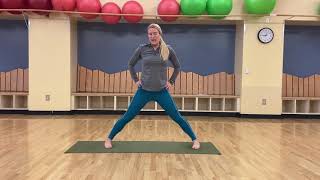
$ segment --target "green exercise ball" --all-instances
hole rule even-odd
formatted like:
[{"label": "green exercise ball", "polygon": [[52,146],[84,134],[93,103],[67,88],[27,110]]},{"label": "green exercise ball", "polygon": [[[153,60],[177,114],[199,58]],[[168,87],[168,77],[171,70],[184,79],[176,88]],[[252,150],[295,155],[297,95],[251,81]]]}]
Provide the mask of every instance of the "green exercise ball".
[{"label": "green exercise ball", "polygon": [[[207,11],[209,15],[227,15],[231,12],[233,5],[232,0],[207,0],[207,6],[206,4]],[[218,17],[213,17],[219,19],[221,18],[224,18],[224,16],[216,16]]]},{"label": "green exercise ball", "polygon": [[201,15],[205,12],[206,8],[206,0],[181,0],[180,3],[182,14],[187,15]]},{"label": "green exercise ball", "polygon": [[276,4],[276,0],[245,0],[245,8],[247,12],[247,13],[252,14],[270,14],[273,10]]}]

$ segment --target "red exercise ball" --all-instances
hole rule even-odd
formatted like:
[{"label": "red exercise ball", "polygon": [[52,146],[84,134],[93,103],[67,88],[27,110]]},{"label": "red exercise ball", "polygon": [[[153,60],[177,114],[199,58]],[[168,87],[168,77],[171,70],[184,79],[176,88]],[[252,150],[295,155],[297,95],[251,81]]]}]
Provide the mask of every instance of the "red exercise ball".
[{"label": "red exercise ball", "polygon": [[[50,0],[27,0],[28,8],[33,9],[51,10],[52,9],[52,5]],[[46,12],[34,12],[41,15],[47,15],[50,13]]]},{"label": "red exercise ball", "polygon": [[[99,0],[77,0],[76,5],[77,3],[77,10],[81,12],[88,12],[99,13],[101,10],[101,4]],[[88,19],[93,19],[97,17],[99,15],[89,14],[80,14],[83,18]]]},{"label": "red exercise ball", "polygon": [[[26,4],[25,0],[0,0],[0,5],[2,9],[22,9],[26,8]],[[21,14],[21,12],[17,11],[9,11],[10,13],[15,14]]]},{"label": "red exercise ball", "polygon": [[[105,4],[104,5],[102,8],[101,12],[104,13],[108,13],[121,14],[121,10],[119,6],[115,3],[111,2],[109,2]],[[121,17],[119,14],[119,16],[115,15],[104,15],[101,17],[104,22],[108,24],[116,24],[120,21]]]},{"label": "red exercise ball", "polygon": [[137,1],[131,0],[125,3],[122,8],[122,13],[125,14],[138,14],[141,16],[128,16],[124,15],[124,18],[127,22],[132,23],[136,23],[142,20],[144,11],[143,12],[143,8]]},{"label": "red exercise ball", "polygon": [[[180,13],[180,7],[179,3],[175,0],[162,0],[159,4],[157,10],[158,14],[161,15],[179,15]],[[163,21],[172,22],[170,21],[174,21],[179,17],[171,16],[160,16],[160,17]]]},{"label": "red exercise ball", "polygon": [[53,8],[53,9],[63,11],[74,11],[76,7],[76,0],[51,0]]}]

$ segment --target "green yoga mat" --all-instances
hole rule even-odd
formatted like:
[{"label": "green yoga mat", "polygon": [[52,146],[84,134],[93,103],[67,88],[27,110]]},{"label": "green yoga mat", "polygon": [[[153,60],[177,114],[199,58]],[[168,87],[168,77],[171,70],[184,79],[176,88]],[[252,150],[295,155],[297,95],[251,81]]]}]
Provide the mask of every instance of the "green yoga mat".
[{"label": "green yoga mat", "polygon": [[212,154],[219,155],[221,154],[218,150],[212,143],[208,142],[201,142],[201,147],[197,150],[192,149],[191,146],[192,146],[191,142],[175,142],[153,141],[113,141],[113,149],[105,149],[103,141],[79,141],[68,149],[65,153],[161,153],[184,154]]}]

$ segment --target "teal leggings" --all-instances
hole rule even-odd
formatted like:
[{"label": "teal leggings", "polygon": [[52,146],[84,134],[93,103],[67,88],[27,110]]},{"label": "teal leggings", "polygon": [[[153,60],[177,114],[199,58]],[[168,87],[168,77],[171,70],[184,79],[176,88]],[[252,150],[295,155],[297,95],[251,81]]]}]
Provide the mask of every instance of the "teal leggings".
[{"label": "teal leggings", "polygon": [[139,87],[132,100],[126,112],[116,123],[110,133],[108,137],[108,138],[112,140],[116,135],[118,133],[123,129],[126,124],[132,120],[149,101],[156,101],[165,111],[183,130],[191,139],[195,141],[196,137],[191,127],[187,121],[182,117],[177,108],[174,102],[167,89],[163,89],[159,91],[153,92],[155,91],[147,91]]}]

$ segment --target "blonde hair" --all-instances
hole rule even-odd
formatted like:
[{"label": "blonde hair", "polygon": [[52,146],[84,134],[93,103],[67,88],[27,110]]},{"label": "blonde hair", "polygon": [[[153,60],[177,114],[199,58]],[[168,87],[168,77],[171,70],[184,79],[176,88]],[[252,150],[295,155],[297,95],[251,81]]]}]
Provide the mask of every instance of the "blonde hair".
[{"label": "blonde hair", "polygon": [[149,25],[148,28],[148,29],[153,28],[157,29],[159,32],[161,37],[160,38],[160,54],[161,58],[165,61],[168,60],[169,56],[169,49],[167,45],[163,39],[162,36],[162,30],[160,26],[157,24],[153,23]]}]

